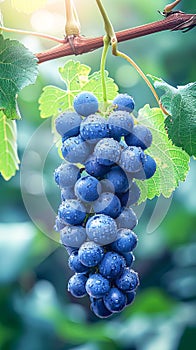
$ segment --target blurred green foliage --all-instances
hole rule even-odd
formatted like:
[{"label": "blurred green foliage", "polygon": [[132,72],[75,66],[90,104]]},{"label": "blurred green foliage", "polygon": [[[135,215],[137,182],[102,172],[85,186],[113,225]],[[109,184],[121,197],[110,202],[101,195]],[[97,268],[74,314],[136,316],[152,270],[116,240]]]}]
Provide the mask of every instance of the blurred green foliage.
[{"label": "blurred green foliage", "polygon": [[[83,350],[184,350],[196,348],[195,328],[196,322],[195,314],[196,280],[196,243],[195,239],[196,217],[195,186],[196,167],[193,160],[190,165],[190,172],[185,183],[181,185],[174,195],[167,216],[154,232],[149,233],[147,227],[157,200],[149,201],[145,207],[136,230],[139,240],[134,268],[140,275],[141,284],[134,304],[118,315],[105,321],[97,319],[90,311],[87,299],[79,300],[73,299],[66,290],[67,281],[71,273],[67,266],[67,253],[58,243],[46,236],[32,223],[22,199],[19,174],[7,183],[0,178],[0,350],[62,350],[66,349]],[[194,30],[187,33],[173,32],[164,32],[120,44],[120,49],[132,56],[145,72],[161,77],[173,86],[182,85],[195,80],[196,71],[195,66],[196,49],[194,43],[195,35]],[[39,116],[38,101],[42,88],[47,84],[63,87],[57,71],[70,57],[45,63],[40,66],[40,74],[35,85],[28,87],[22,91],[19,97],[19,106],[24,120],[17,122],[20,160],[33,133],[42,122]],[[162,0],[155,1],[151,0],[104,1],[116,31],[160,19],[157,9],[162,10],[167,2]],[[132,94],[136,101],[137,109],[148,103],[153,106],[155,102],[151,93],[132,68],[126,63],[110,54],[107,61],[107,69],[120,87],[120,91]],[[92,36],[103,34],[103,23],[94,2],[75,0],[82,26],[82,34]],[[58,190],[53,181],[53,171],[60,162],[56,149],[51,149],[46,159],[43,173],[45,190],[49,202],[55,211],[60,200]],[[36,13],[28,16],[13,10],[10,1],[5,0],[0,6],[4,17],[4,24],[9,27],[21,28],[35,31]],[[37,184],[36,177],[39,170],[39,154],[34,151],[29,154],[29,166],[33,176],[28,178],[31,194],[36,196]],[[22,40],[34,53],[53,46],[50,42],[12,34],[4,36]],[[93,72],[99,69],[101,50],[77,57],[82,63],[90,64]],[[63,0],[49,1],[44,11],[52,15],[63,15]],[[179,9],[194,14],[195,1],[183,1]],[[45,25],[50,34],[62,36],[64,30],[53,24],[50,29]],[[47,132],[42,140],[37,140],[41,149],[47,137]]]}]

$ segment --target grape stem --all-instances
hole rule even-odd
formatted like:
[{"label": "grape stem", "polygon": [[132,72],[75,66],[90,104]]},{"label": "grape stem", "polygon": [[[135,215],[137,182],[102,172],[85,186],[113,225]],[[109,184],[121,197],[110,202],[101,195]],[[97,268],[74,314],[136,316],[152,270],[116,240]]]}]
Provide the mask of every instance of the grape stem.
[{"label": "grape stem", "polygon": [[103,97],[103,101],[106,108],[107,102],[107,91],[105,75],[105,68],[107,55],[110,43],[110,40],[108,36],[106,34],[103,39],[104,44],[102,54],[100,68],[101,75],[102,87]]},{"label": "grape stem", "polygon": [[112,24],[103,5],[101,0],[96,0],[97,4],[101,14],[104,21],[104,23],[106,34],[103,39],[104,46],[103,49],[102,53],[101,64],[100,68],[102,81],[103,100],[105,105],[104,107],[106,108],[107,102],[107,90],[105,78],[105,67],[107,55],[110,43],[113,37],[115,37],[115,32],[114,32]]},{"label": "grape stem", "polygon": [[132,65],[143,79],[150,89],[156,100],[159,106],[160,107],[164,114],[169,115],[165,108],[163,107],[161,102],[153,86],[145,74],[141,69],[135,62],[133,59],[132,59],[126,54],[122,52],[117,49],[117,43],[113,42],[112,47],[112,51],[113,55],[118,56],[126,60]]},{"label": "grape stem", "polygon": [[96,0],[98,6],[104,21],[105,27],[106,35],[104,38],[104,47],[103,51],[102,60],[103,61],[101,67],[102,79],[104,99],[104,102],[107,102],[106,88],[105,83],[105,74],[104,70],[105,66],[105,59],[109,44],[110,42],[112,46],[112,51],[113,55],[118,56],[124,59],[133,66],[145,82],[152,92],[159,106],[166,115],[168,115],[167,111],[165,110],[159,100],[159,98],[153,86],[147,77],[138,65],[126,54],[118,50],[118,41],[114,30],[111,22],[102,4],[101,0]]}]

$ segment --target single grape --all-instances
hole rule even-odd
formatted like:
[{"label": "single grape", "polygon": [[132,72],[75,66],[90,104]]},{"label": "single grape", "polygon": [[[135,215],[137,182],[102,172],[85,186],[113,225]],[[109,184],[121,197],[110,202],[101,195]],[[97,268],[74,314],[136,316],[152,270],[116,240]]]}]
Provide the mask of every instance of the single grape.
[{"label": "single grape", "polygon": [[114,313],[114,312],[118,312],[122,311],[125,307],[127,302],[127,300],[126,296],[122,291],[115,287],[112,287],[106,295],[104,295],[103,300],[105,305],[108,310]]},{"label": "single grape", "polygon": [[83,120],[80,126],[80,134],[83,139],[90,143],[95,143],[101,139],[104,138],[109,137],[109,132],[108,125],[106,119],[96,114],[92,114]]},{"label": "single grape", "polygon": [[154,159],[149,155],[146,154],[142,157],[141,157],[143,169],[145,174],[146,179],[147,179],[151,178],[154,174],[156,170],[156,163]]},{"label": "single grape", "polygon": [[115,252],[111,251],[108,251],[104,256],[100,264],[99,265],[99,272],[105,277],[109,279],[113,279],[120,275],[123,271],[126,266],[125,260],[122,256]]},{"label": "single grape", "polygon": [[77,165],[64,163],[65,164],[61,164],[55,171],[55,179],[58,178],[58,184],[60,188],[72,187],[74,186],[76,181],[80,178],[80,169],[76,166]]},{"label": "single grape", "polygon": [[132,252],[127,252],[129,253],[121,253],[121,254],[124,258],[126,262],[126,266],[129,267],[131,266],[135,259],[135,258]]},{"label": "single grape", "polygon": [[112,315],[112,312],[107,309],[103,301],[103,298],[99,298],[99,299],[92,298],[91,305],[90,304],[91,309],[96,316],[100,318],[106,318]]},{"label": "single grape", "polygon": [[96,156],[92,154],[92,156],[91,154],[87,160],[86,159],[85,165],[85,169],[87,173],[95,177],[103,177],[110,169],[110,167],[99,163]]},{"label": "single grape", "polygon": [[81,263],[80,258],[79,260],[78,250],[76,250],[72,252],[69,257],[68,262],[69,268],[75,272],[80,273],[85,273],[89,272],[89,268]]},{"label": "single grape", "polygon": [[119,143],[115,140],[111,138],[106,138],[101,140],[96,144],[96,145],[94,149],[94,154],[97,158],[97,161],[101,164],[108,166],[113,164],[119,161],[121,151]]},{"label": "single grape", "polygon": [[87,202],[91,202],[97,200],[99,196],[101,193],[101,184],[95,177],[88,175],[79,179],[76,183],[74,188],[76,196],[81,200]]},{"label": "single grape", "polygon": [[138,275],[135,271],[129,268],[126,268],[122,274],[121,275],[121,276],[116,278],[115,282],[118,288],[123,291],[128,292],[129,292],[136,289],[137,288],[139,284],[139,280]]},{"label": "single grape", "polygon": [[115,193],[117,193],[126,192],[131,184],[125,172],[118,166],[114,166],[116,167],[112,167],[110,171],[105,175],[105,178],[111,182],[114,188]]},{"label": "single grape", "polygon": [[134,126],[134,122],[132,117],[128,112],[124,111],[115,111],[110,114],[108,120],[108,125],[110,132],[110,136],[117,140],[123,136],[127,135],[132,132],[133,126]]},{"label": "single grape", "polygon": [[141,152],[141,148],[140,148],[133,146],[129,146],[121,152],[121,158],[120,156],[119,164],[125,171],[130,172],[137,172],[142,169]]},{"label": "single grape", "polygon": [[59,207],[58,212],[59,218],[66,222],[68,224],[73,225],[77,225],[81,224],[84,220],[86,216],[86,209],[82,203],[77,200],[73,199],[69,199],[71,200],[65,200]]},{"label": "single grape", "polygon": [[132,182],[132,183],[129,189],[124,193],[117,193],[118,198],[120,199],[121,205],[123,207],[127,206],[128,207],[138,202],[139,198],[141,193],[139,188],[135,182]]},{"label": "single grape", "polygon": [[129,292],[125,293],[127,300],[126,304],[127,306],[133,303],[133,302],[135,298],[136,292],[134,291]]},{"label": "single grape", "polygon": [[94,298],[102,298],[105,294],[109,292],[110,288],[110,284],[109,281],[100,274],[98,273],[94,273],[96,274],[92,274],[88,279],[86,283],[86,290],[89,295]]},{"label": "single grape", "polygon": [[138,222],[137,217],[135,213],[132,209],[133,208],[124,208],[121,213],[115,220],[118,227],[119,228],[124,228],[132,230],[137,224]]},{"label": "single grape", "polygon": [[69,111],[61,114],[56,118],[55,122],[55,126],[58,133],[65,139],[69,137],[76,136],[79,134],[80,126],[80,124],[82,120],[81,116],[77,113],[75,112]]},{"label": "single grape", "polygon": [[117,95],[113,101],[113,105],[117,106],[115,108],[116,110],[127,111],[130,113],[132,112],[135,106],[135,103],[133,97],[125,93],[126,94],[121,94]]},{"label": "single grape", "polygon": [[79,298],[83,297],[87,294],[85,286],[87,281],[87,277],[82,273],[76,273],[69,279],[68,284],[68,291],[75,297]]},{"label": "single grape", "polygon": [[68,199],[76,199],[76,196],[74,191],[74,187],[65,187],[67,188],[63,188],[61,191],[61,200],[64,201]]},{"label": "single grape", "polygon": [[98,214],[93,216],[89,219],[88,220],[86,224],[86,230],[88,238],[98,244],[103,245],[105,245],[115,241],[117,234],[117,226],[115,222],[115,220],[108,216],[103,214]]},{"label": "single grape", "polygon": [[82,139],[80,135],[79,135],[75,137],[71,137],[63,142],[61,150],[62,150],[62,154],[65,160],[66,160],[73,163],[84,163],[89,156],[91,152],[91,149],[89,144]]},{"label": "single grape", "polygon": [[111,243],[110,248],[111,246],[111,249],[121,254],[122,253],[126,253],[132,251],[136,247],[138,239],[135,233],[129,229],[125,228],[121,229],[120,228],[117,232],[117,237],[115,241]]},{"label": "single grape", "polygon": [[73,105],[76,112],[81,115],[87,117],[88,115],[96,113],[98,110],[98,101],[94,94],[90,92],[86,91],[80,93],[74,98]]},{"label": "single grape", "polygon": [[104,255],[104,251],[103,247],[100,246],[94,242],[90,241],[86,241],[88,242],[84,242],[79,249],[78,254],[79,259],[82,264],[89,267],[93,267],[97,265],[102,259]]},{"label": "single grape", "polygon": [[150,146],[152,142],[152,134],[150,130],[146,127],[142,125],[135,125],[133,128],[132,132],[126,136],[125,137],[125,142],[126,142],[128,146],[134,146],[141,147],[143,150],[149,147],[151,147]]},{"label": "single grape", "polygon": [[118,197],[112,193],[108,192],[103,192],[99,197],[93,204],[93,209],[95,213],[100,214],[104,214],[109,216],[115,219],[116,217],[120,215],[121,209],[121,205],[120,201]]},{"label": "single grape", "polygon": [[60,232],[61,242],[63,245],[68,246],[74,248],[78,248],[85,242],[86,238],[86,231],[84,227],[80,226],[76,226],[66,225]]}]

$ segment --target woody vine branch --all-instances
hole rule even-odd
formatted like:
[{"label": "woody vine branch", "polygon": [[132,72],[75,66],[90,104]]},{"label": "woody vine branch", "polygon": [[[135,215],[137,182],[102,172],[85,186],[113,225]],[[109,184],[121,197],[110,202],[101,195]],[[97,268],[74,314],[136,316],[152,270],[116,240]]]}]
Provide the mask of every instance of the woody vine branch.
[{"label": "woody vine branch", "polygon": [[[171,12],[162,20],[143,25],[122,31],[116,32],[116,35],[118,42],[121,42],[141,37],[155,33],[167,30],[175,31],[180,30],[186,31],[191,29],[196,26],[196,14],[187,14],[180,11],[174,11],[176,12]],[[103,36],[92,38],[79,35],[73,37],[70,42],[70,37],[65,37],[61,44],[43,52],[37,53],[36,56],[38,60],[38,63],[42,63],[46,61],[55,59],[66,56],[73,55],[80,55],[89,52],[93,51],[103,46]]]}]

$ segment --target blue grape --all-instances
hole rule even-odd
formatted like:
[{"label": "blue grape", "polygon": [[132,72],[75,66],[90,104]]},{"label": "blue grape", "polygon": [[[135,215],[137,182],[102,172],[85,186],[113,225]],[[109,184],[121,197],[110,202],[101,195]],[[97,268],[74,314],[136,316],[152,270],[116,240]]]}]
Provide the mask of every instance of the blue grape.
[{"label": "blue grape", "polygon": [[76,226],[66,225],[60,232],[61,242],[63,245],[68,246],[74,248],[78,248],[85,242],[86,238],[86,231],[84,227],[80,226]]},{"label": "blue grape", "polygon": [[129,146],[121,152],[121,158],[120,156],[119,164],[125,171],[130,172],[137,172],[142,169],[141,152],[141,148],[140,148],[133,146]]},{"label": "blue grape", "polygon": [[131,173],[131,176],[136,179],[143,180],[145,180],[151,178],[154,174],[156,170],[156,163],[154,159],[150,156],[143,153],[145,152],[141,153],[142,169],[139,171],[135,173]]},{"label": "blue grape", "polygon": [[121,204],[119,198],[115,195],[109,192],[103,192],[99,197],[93,204],[93,208],[95,213],[100,214],[104,214],[109,216],[115,219],[116,217],[120,215],[121,209]]},{"label": "blue grape", "polygon": [[89,219],[88,220],[86,224],[86,230],[88,238],[98,244],[102,245],[106,245],[112,242],[116,239],[117,233],[117,226],[115,222],[115,220],[108,216],[103,214],[98,214],[93,216]]},{"label": "blue grape", "polygon": [[142,164],[146,179],[147,179],[151,178],[154,174],[156,170],[156,163],[154,159],[149,155],[145,154],[141,159],[142,159]]},{"label": "blue grape", "polygon": [[59,206],[58,213],[60,219],[71,225],[77,225],[81,224],[84,220],[86,216],[86,209],[83,204],[79,202],[80,201],[73,199],[69,199],[71,200],[66,200]]},{"label": "blue grape", "polygon": [[61,150],[62,150],[62,154],[65,160],[66,160],[73,163],[84,163],[90,154],[91,153],[91,149],[89,144],[82,139],[80,135],[79,135],[75,137],[71,137],[63,142]]},{"label": "blue grape", "polygon": [[111,138],[107,138],[100,140],[96,145],[94,149],[94,154],[97,158],[97,161],[101,164],[108,166],[118,162],[118,161],[120,157],[121,149],[119,143],[115,140]]},{"label": "blue grape", "polygon": [[96,156],[92,154],[86,161],[85,164],[85,169],[87,173],[95,177],[103,177],[110,169],[110,167],[99,163]]},{"label": "blue grape", "polygon": [[80,178],[80,170],[77,166],[73,164],[69,164],[65,163],[66,164],[61,164],[55,171],[55,179],[58,178],[57,183],[60,187],[61,188],[69,187],[73,187],[74,186],[76,181]]},{"label": "blue grape", "polygon": [[130,186],[129,190],[128,190],[124,193],[117,193],[118,198],[120,199],[121,205],[123,207],[127,206],[128,207],[136,203],[139,199],[141,193],[139,188],[136,183],[132,182],[131,186]]},{"label": "blue grape", "polygon": [[116,278],[115,282],[117,287],[121,290],[127,292],[129,292],[136,289],[137,288],[139,284],[139,280],[138,275],[135,271],[129,268],[126,268],[122,274],[121,275],[121,276]]},{"label": "blue grape", "polygon": [[93,274],[88,278],[88,279],[86,283],[86,290],[89,295],[94,298],[102,298],[105,294],[109,292],[110,288],[110,284],[108,280],[109,279],[104,278],[101,274],[97,273]]},{"label": "blue grape", "polygon": [[132,116],[127,112],[125,111],[116,111],[111,113],[108,119],[108,124],[110,132],[111,137],[112,137],[115,139],[119,140],[120,137],[123,136],[127,135],[132,132],[132,131],[134,124]]},{"label": "blue grape", "polygon": [[100,116],[101,115],[92,114],[87,117],[87,118],[83,120],[80,126],[80,134],[83,139],[90,143],[95,143],[101,139],[109,136],[109,132],[108,125],[106,119]]},{"label": "blue grape", "polygon": [[97,265],[102,259],[104,255],[104,251],[103,247],[100,246],[94,242],[90,241],[86,241],[88,242],[84,242],[79,249],[78,254],[79,259],[82,264],[89,267],[93,267]]},{"label": "blue grape", "polygon": [[82,119],[80,115],[74,112],[70,111],[60,114],[56,119],[55,122],[55,126],[58,133],[65,139],[69,137],[76,136],[79,134],[80,126]]},{"label": "blue grape", "polygon": [[136,247],[138,239],[135,233],[129,229],[125,228],[121,229],[120,228],[117,232],[117,237],[115,241],[111,243],[110,248],[111,246],[111,249],[119,253],[126,253],[132,251]]},{"label": "blue grape", "polygon": [[101,184],[95,177],[88,175],[81,178],[76,182],[75,187],[74,186],[76,196],[83,201],[87,202],[91,202],[97,200],[101,192]]},{"label": "blue grape", "polygon": [[96,113],[98,110],[98,101],[94,94],[90,93],[92,92],[85,91],[80,93],[76,96],[75,97],[73,103],[74,108],[77,113],[83,116],[87,117],[88,115]]},{"label": "blue grape", "polygon": [[68,199],[76,199],[76,194],[75,196],[74,188],[72,187],[65,187],[67,188],[63,188],[61,191],[61,200],[64,201]]},{"label": "blue grape", "polygon": [[135,298],[136,292],[134,291],[129,292],[125,293],[127,300],[126,304],[127,306],[133,303],[133,302]]},{"label": "blue grape", "polygon": [[109,279],[113,279],[120,275],[124,269],[126,265],[125,260],[122,256],[115,252],[111,251],[108,251],[104,256],[99,266],[99,272],[105,277]]},{"label": "blue grape", "polygon": [[118,110],[124,111],[128,111],[130,113],[132,112],[135,106],[135,103],[133,97],[125,93],[126,94],[121,94],[117,95],[113,101],[113,105],[116,105],[115,109]]},{"label": "blue grape", "polygon": [[69,257],[68,262],[69,268],[75,272],[80,273],[85,273],[89,272],[89,268],[81,263],[80,258],[79,260],[78,250],[76,250],[72,252]]},{"label": "blue grape", "polygon": [[152,134],[150,130],[146,127],[142,125],[135,125],[133,128],[132,132],[125,137],[125,142],[126,142],[128,146],[134,146],[141,147],[143,150],[149,147],[151,147],[150,146],[152,142]]},{"label": "blue grape", "polygon": [[96,299],[94,298],[90,298],[92,299],[90,307],[91,307],[91,309],[96,316],[100,318],[106,318],[112,315],[112,312],[107,309],[103,301],[103,298]]},{"label": "blue grape", "polygon": [[87,294],[86,289],[86,283],[88,279],[87,278],[83,273],[76,273],[69,279],[68,284],[68,291],[75,297],[79,298],[83,297]]},{"label": "blue grape", "polygon": [[126,262],[126,266],[129,267],[131,266],[135,259],[135,258],[132,252],[127,252],[129,253],[121,253],[121,254],[124,258]]},{"label": "blue grape", "polygon": [[136,226],[138,222],[137,217],[134,211],[130,208],[124,208],[121,213],[115,220],[118,227],[119,228],[126,228],[131,230]]},{"label": "blue grape", "polygon": [[107,309],[112,312],[118,312],[122,311],[125,307],[126,306],[127,300],[126,296],[122,291],[115,287],[112,287],[109,291],[103,298],[104,303]]},{"label": "blue grape", "polygon": [[130,185],[130,183],[126,174],[119,166],[114,166],[116,167],[112,167],[110,171],[105,175],[105,178],[111,182],[114,188],[115,193],[117,193],[126,192],[128,189]]}]

